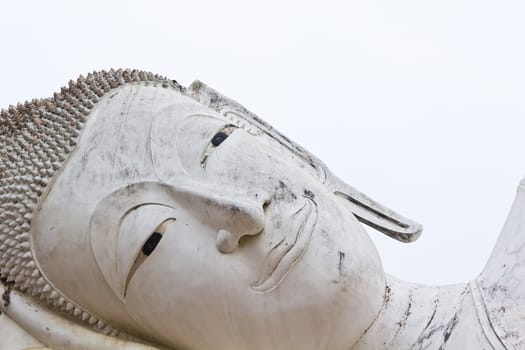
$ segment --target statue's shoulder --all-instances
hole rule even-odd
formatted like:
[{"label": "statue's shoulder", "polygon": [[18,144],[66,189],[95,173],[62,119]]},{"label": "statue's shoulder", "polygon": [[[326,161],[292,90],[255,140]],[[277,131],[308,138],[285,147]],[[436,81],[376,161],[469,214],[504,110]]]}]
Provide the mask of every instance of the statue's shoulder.
[{"label": "statue's shoulder", "polygon": [[525,349],[525,343],[525,178],[518,187],[516,198],[491,256],[485,268],[476,281],[480,291],[481,302],[478,306],[486,310],[479,310],[487,313],[491,328],[493,328],[503,346],[509,349]]}]

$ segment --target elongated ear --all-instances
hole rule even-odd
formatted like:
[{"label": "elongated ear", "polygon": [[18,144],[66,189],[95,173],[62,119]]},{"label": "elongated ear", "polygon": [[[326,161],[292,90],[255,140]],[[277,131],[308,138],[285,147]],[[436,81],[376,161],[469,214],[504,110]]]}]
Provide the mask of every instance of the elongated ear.
[{"label": "elongated ear", "polygon": [[364,194],[348,185],[332,174],[320,160],[308,151],[285,136],[270,125],[235,101],[223,95],[200,81],[195,81],[186,89],[186,94],[201,103],[230,119],[244,126],[247,124],[251,133],[255,135],[265,134],[276,141],[316,170],[321,181],[338,196],[348,200],[352,207],[352,211],[359,221],[401,242],[412,242],[418,239],[422,231],[421,225],[376,202]]},{"label": "elongated ear", "polygon": [[366,195],[345,183],[339,182],[334,194],[348,200],[352,208],[352,211],[359,221],[399,241],[407,243],[415,241],[420,237],[422,230],[422,225],[407,218],[395,212],[391,209],[375,201]]}]

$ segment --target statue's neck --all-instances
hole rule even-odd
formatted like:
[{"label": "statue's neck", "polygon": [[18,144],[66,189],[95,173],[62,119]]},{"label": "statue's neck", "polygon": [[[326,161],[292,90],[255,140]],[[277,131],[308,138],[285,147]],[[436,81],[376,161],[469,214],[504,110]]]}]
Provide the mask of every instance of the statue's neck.
[{"label": "statue's neck", "polygon": [[480,323],[480,318],[484,317],[476,300],[475,286],[471,284],[464,284],[436,287],[426,286],[404,282],[388,275],[386,279],[387,286],[382,308],[376,319],[352,350],[407,349],[463,349],[467,348],[488,349],[492,348],[487,336],[487,332]]}]

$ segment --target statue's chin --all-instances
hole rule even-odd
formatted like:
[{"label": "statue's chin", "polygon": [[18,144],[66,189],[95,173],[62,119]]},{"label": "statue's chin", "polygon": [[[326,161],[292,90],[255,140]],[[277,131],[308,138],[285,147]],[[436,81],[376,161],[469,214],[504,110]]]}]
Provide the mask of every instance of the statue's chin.
[{"label": "statue's chin", "polygon": [[[343,286],[351,285],[349,281],[336,286],[313,286],[302,293],[300,298],[292,299],[287,295],[274,290],[274,296],[259,295],[243,300],[230,300],[230,306],[224,301],[213,303],[202,301],[202,305],[187,307],[183,310],[174,310],[173,315],[177,321],[162,321],[172,325],[171,332],[163,326],[152,325],[160,319],[153,317],[156,311],[145,314],[132,314],[136,321],[150,326],[140,332],[153,341],[162,343],[171,347],[200,350],[264,350],[268,349],[285,350],[291,349],[316,350],[321,348],[337,350],[347,349],[357,342],[359,338],[372,323],[380,307],[376,299],[363,293],[354,293]],[[285,280],[278,289],[287,285]]]}]

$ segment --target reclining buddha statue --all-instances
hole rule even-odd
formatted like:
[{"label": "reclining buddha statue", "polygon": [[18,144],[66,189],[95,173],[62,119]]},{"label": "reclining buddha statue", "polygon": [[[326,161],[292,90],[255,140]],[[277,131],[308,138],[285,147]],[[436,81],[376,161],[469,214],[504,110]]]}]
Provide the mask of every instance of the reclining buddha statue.
[{"label": "reclining buddha statue", "polygon": [[377,252],[363,226],[367,225],[401,242],[412,242],[421,234],[421,226],[373,200],[336,177],[317,158],[234,101],[196,80],[188,88],[161,76],[134,70],[110,70],[84,75],[51,97],[12,106],[0,112],[0,295],[0,349],[134,349],[235,350],[525,349],[525,184],[519,186],[516,199],[490,260],[479,276],[461,285],[429,286],[404,282],[385,273]]}]

